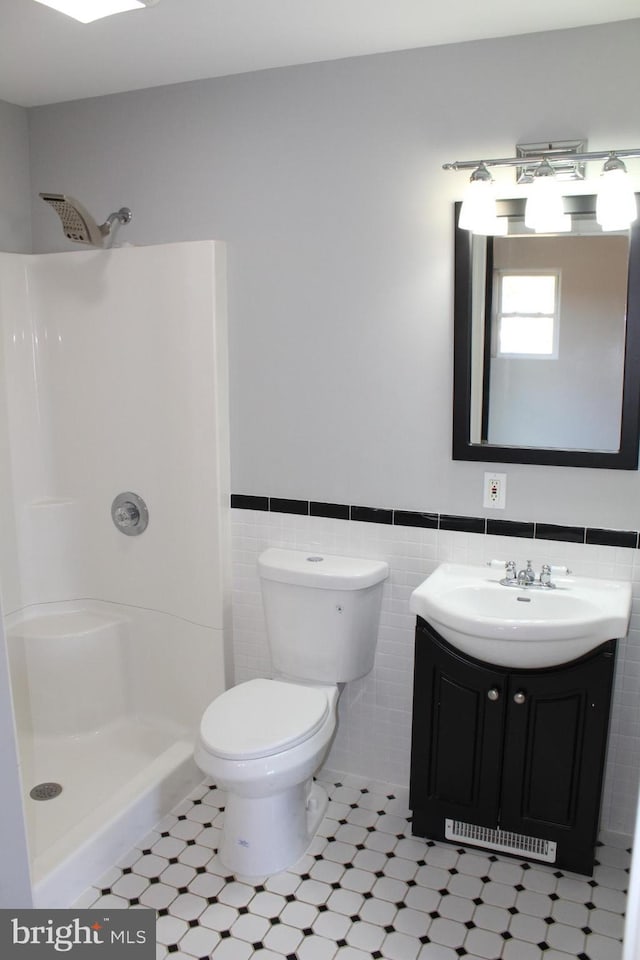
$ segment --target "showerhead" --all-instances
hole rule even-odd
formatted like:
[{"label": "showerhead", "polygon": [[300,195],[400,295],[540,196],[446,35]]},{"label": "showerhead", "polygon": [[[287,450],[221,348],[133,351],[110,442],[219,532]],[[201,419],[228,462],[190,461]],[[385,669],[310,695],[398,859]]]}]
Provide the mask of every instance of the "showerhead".
[{"label": "showerhead", "polygon": [[127,224],[132,220],[132,211],[125,206],[115,213],[110,214],[104,223],[99,225],[80,202],[69,196],[49,193],[39,193],[40,197],[51,205],[61,219],[65,236],[71,241],[97,247],[103,247],[105,238],[109,236],[114,223]]}]

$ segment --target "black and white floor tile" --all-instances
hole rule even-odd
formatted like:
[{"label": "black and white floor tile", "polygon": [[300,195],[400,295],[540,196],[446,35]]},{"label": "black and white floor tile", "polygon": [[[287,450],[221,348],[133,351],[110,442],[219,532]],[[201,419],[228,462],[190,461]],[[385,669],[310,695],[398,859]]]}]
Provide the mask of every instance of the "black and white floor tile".
[{"label": "black and white floor tile", "polygon": [[269,877],[248,879],[229,875],[216,856],[224,808],[224,794],[205,781],[77,902],[76,906],[108,909],[150,907],[157,910],[157,960],[247,960],[256,953],[256,960],[556,960],[620,960],[630,850],[610,845],[599,845],[593,880],[546,866],[412,837],[405,791],[353,778],[321,779],[331,798],[327,814],[307,854],[289,870]]}]

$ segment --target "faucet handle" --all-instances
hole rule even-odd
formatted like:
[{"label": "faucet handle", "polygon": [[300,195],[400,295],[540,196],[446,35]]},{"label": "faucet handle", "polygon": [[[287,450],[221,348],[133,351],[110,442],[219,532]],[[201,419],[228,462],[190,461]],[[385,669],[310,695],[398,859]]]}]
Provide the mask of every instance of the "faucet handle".
[{"label": "faucet handle", "polygon": [[516,575],[516,565],[515,560],[510,560],[505,563],[505,570],[507,578],[515,579]]},{"label": "faucet handle", "polygon": [[551,586],[551,564],[543,564],[541,569],[540,578],[540,584],[547,586]]}]

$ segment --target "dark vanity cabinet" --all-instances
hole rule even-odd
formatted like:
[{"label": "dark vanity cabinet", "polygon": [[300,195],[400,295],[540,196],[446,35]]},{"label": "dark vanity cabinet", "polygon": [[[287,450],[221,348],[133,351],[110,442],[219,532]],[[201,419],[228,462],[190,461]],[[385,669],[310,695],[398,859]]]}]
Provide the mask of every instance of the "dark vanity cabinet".
[{"label": "dark vanity cabinet", "polygon": [[520,670],[486,664],[458,651],[437,634],[425,621],[418,617],[416,633],[410,799],[414,834],[464,845],[483,846],[499,852],[549,863],[579,873],[592,874],[599,814],[614,664],[615,641],[608,641],[580,659],[553,668]]}]

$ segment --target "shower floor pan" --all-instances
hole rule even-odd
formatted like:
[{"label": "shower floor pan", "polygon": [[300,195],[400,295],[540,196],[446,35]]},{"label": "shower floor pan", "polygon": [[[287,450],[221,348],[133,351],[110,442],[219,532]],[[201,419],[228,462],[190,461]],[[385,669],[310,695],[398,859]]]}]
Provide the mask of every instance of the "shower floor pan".
[{"label": "shower floor pan", "polygon": [[[135,640],[129,635],[126,621],[89,610],[77,610],[12,622],[8,631],[9,650],[30,858],[34,907],[69,907],[76,898],[180,800],[202,778],[193,761],[193,740],[185,726],[126,709],[131,697],[125,659]],[[33,800],[29,791],[43,783],[59,783],[63,790],[50,800]],[[78,685],[78,676],[99,677],[86,696],[86,683]]]}]

